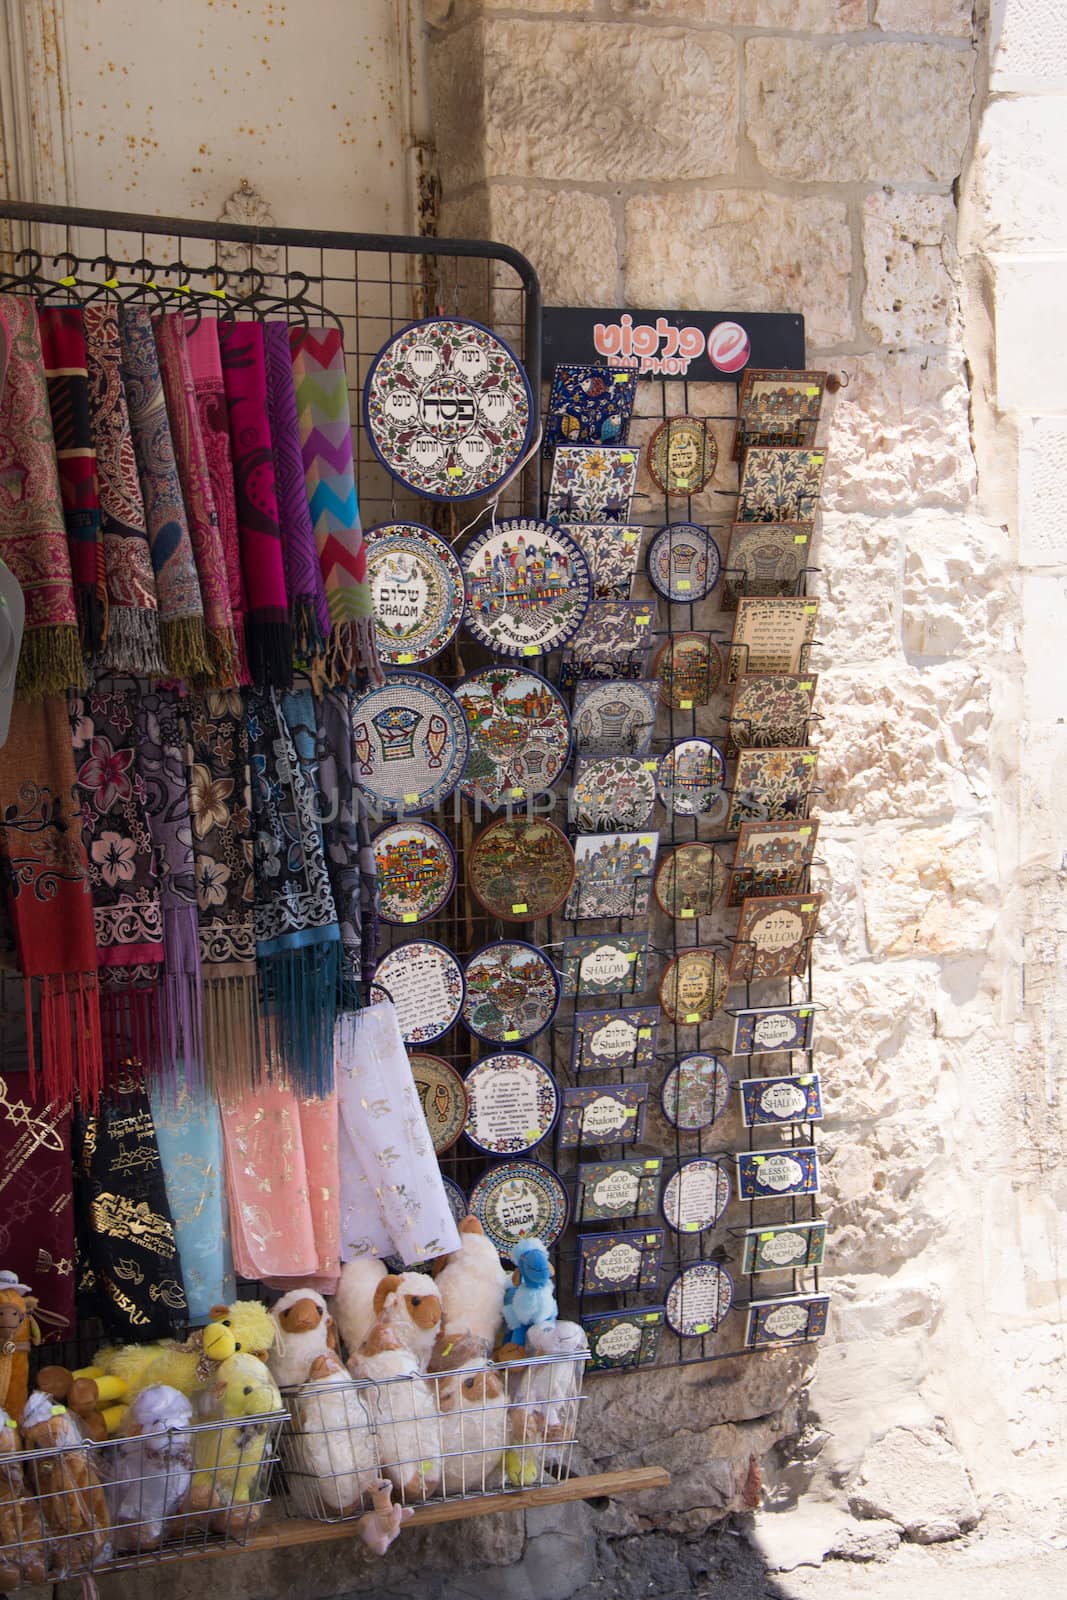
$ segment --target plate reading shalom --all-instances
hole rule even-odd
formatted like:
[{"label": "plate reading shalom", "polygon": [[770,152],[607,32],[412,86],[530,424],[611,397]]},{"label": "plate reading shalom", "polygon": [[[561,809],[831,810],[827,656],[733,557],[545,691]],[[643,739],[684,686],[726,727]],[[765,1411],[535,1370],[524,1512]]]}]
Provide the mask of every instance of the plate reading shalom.
[{"label": "plate reading shalom", "polygon": [[453,318],[434,318],[408,325],[386,344],[372,363],[364,388],[364,421],[370,445],[389,474],[421,496],[440,501],[459,501],[493,493],[526,453],[536,423],[532,393],[522,366],[508,345],[482,324]]},{"label": "plate reading shalom", "polygon": [[574,539],[562,530],[533,518],[504,520],[475,535],[462,554],[467,609],[466,624],[471,635],[499,654],[516,657],[536,656],[561,646],[577,632],[590,603],[592,588],[588,563]]},{"label": "plate reading shalom", "polygon": [[404,1042],[410,1045],[431,1043],[448,1032],[460,1015],[465,991],[462,968],[454,954],[441,944],[426,939],[398,946],[384,955],[377,968],[375,981],[393,1001]]},{"label": "plate reading shalom", "polygon": [[386,810],[410,814],[425,810],[452,794],[466,767],[469,745],[467,723],[458,700],[441,682],[427,675],[414,672],[391,673],[383,684],[359,696],[352,704],[353,749],[355,757],[354,780],[358,789]]},{"label": "plate reading shalom", "polygon": [[414,523],[391,523],[370,530],[366,537],[366,571],[373,599],[375,637],[381,659],[389,664],[408,665],[426,662],[442,651],[456,634],[463,620],[464,596],[462,572],[452,548],[430,529]]},{"label": "plate reading shalom", "polygon": [[643,1136],[648,1084],[627,1084],[620,1083],[587,1088],[564,1088],[559,1133],[560,1147],[571,1147],[583,1144],[632,1144],[640,1142]]},{"label": "plate reading shalom", "polygon": [[491,823],[476,840],[468,856],[468,880],[473,896],[489,914],[509,922],[523,922],[552,915],[564,904],[575,876],[575,858],[569,841],[556,825],[539,818],[519,815]]},{"label": "plate reading shalom", "polygon": [[552,1075],[540,1061],[525,1053],[511,1052],[490,1056],[477,1063],[467,1075],[465,1082],[469,1104],[465,1133],[470,1142],[487,1153],[497,1155],[517,1155],[531,1149],[547,1136],[555,1122],[559,1105],[559,1093]]},{"label": "plate reading shalom", "polygon": [[478,670],[458,682],[455,692],[466,718],[470,736],[470,752],[461,790],[467,798],[494,808],[505,802],[516,802],[548,791],[563,771],[569,755],[570,721],[562,697],[546,680],[526,667],[496,666]]},{"label": "plate reading shalom", "polygon": [[819,1079],[816,1074],[803,1074],[798,1076],[741,1080],[740,1086],[744,1126],[787,1125],[820,1121],[823,1115]]},{"label": "plate reading shalom", "polygon": [[435,915],[448,901],[454,889],[456,878],[455,856],[449,841],[435,826],[418,820],[388,824],[374,836],[373,842],[379,889],[379,913],[383,921],[390,924],[420,923]]},{"label": "plate reading shalom", "polygon": [[814,1025],[814,1010],[813,1006],[789,1005],[744,1009],[733,1012],[734,1026],[731,1054],[735,1055],[811,1049]]},{"label": "plate reading shalom", "polygon": [[549,1167],[533,1161],[508,1161],[490,1168],[475,1185],[470,1194],[469,1212],[478,1218],[486,1234],[500,1253],[508,1256],[520,1238],[537,1237],[550,1249],[565,1228],[568,1214],[567,1190],[559,1178]]},{"label": "plate reading shalom", "polygon": [[522,941],[496,941],[474,954],[468,961],[465,972],[466,984],[463,1018],[468,1028],[478,1037],[494,1043],[518,1043],[534,1037],[548,1027],[556,1013],[559,999],[559,979],[548,958],[537,948]]},{"label": "plate reading shalom", "polygon": [[573,1072],[598,1071],[649,1070],[655,1058],[656,1040],[660,1013],[658,1007],[631,1007],[633,1008],[579,1011],[575,1014],[571,1066]]},{"label": "plate reading shalom", "polygon": [[613,994],[641,994],[644,990],[647,977],[648,933],[620,935],[599,935],[568,937],[563,942],[563,993],[568,996],[593,996]]}]

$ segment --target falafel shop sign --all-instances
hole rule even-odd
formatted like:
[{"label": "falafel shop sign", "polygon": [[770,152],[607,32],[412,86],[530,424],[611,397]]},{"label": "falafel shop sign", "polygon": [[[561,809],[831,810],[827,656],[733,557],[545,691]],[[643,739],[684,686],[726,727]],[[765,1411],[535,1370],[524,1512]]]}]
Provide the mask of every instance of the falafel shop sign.
[{"label": "falafel shop sign", "polygon": [[798,314],[595,308],[545,307],[543,315],[543,372],[547,379],[559,363],[595,363],[635,371],[642,377],[734,382],[745,368],[803,369],[805,365],[804,318]]}]

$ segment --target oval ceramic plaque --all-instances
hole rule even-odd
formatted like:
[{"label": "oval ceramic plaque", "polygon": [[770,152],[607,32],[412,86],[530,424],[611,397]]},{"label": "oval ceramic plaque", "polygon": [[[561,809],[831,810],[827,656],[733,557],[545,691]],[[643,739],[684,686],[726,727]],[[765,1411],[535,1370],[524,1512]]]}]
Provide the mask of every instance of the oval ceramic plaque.
[{"label": "oval ceramic plaque", "polygon": [[725,802],[725,764],[722,754],[709,739],[692,738],[678,742],[661,759],[658,771],[658,784],[661,800],[669,812],[684,816],[714,814]]},{"label": "oval ceramic plaque", "polygon": [[569,811],[571,824],[586,832],[639,830],[646,824],[654,809],[656,797],[656,763],[634,757],[579,757],[569,799]]},{"label": "oval ceramic plaque", "polygon": [[685,1132],[696,1132],[711,1125],[728,1105],[731,1085],[729,1076],[721,1061],[712,1054],[698,1052],[685,1056],[670,1069],[663,1083],[661,1100],[664,1116],[671,1125]]},{"label": "oval ceramic plaque", "polygon": [[456,863],[452,846],[443,833],[431,824],[415,820],[387,824],[373,839],[379,889],[379,913],[382,921],[391,924],[420,923],[435,915],[451,897],[456,881]]},{"label": "oval ceramic plaque", "polygon": [[590,603],[592,588],[589,566],[576,541],[562,529],[533,518],[497,522],[473,537],[460,558],[465,582],[467,631],[497,654],[515,657],[537,656],[561,646],[577,632]]},{"label": "oval ceramic plaque", "polygon": [[669,1226],[679,1233],[697,1233],[714,1227],[726,1211],[731,1195],[731,1186],[728,1173],[718,1161],[708,1157],[698,1156],[682,1164],[665,1185],[662,1200],[663,1215]]},{"label": "oval ceramic plaque", "polygon": [[661,1007],[672,1021],[684,1024],[698,1024],[708,1021],[721,1009],[727,989],[727,969],[718,954],[710,949],[697,947],[681,951],[670,961],[662,976],[659,993]]},{"label": "oval ceramic plaque", "polygon": [[467,720],[471,748],[461,790],[467,798],[491,807],[536,796],[550,789],[566,767],[570,748],[570,722],[565,703],[557,690],[538,674],[527,668],[503,666],[480,669],[461,680],[454,691]]},{"label": "oval ceramic plaque", "polygon": [[701,1337],[713,1332],[725,1318],[733,1303],[733,1285],[729,1273],[715,1262],[699,1261],[685,1266],[674,1278],[668,1290],[666,1301],[666,1321],[675,1333],[683,1337]]},{"label": "oval ceramic plaque", "polygon": [[555,1122],[559,1108],[559,1093],[553,1076],[539,1060],[525,1053],[511,1052],[490,1056],[477,1063],[467,1075],[465,1082],[469,1104],[465,1133],[472,1144],[489,1154],[514,1156],[530,1150],[548,1135]]},{"label": "oval ceramic plaque", "polygon": [[398,946],[384,955],[376,968],[375,982],[393,1001],[404,1040],[408,1045],[430,1043],[442,1037],[458,1019],[462,1008],[465,990],[462,968],[453,953],[436,941],[420,940]]},{"label": "oval ceramic plaque", "polygon": [[675,710],[686,710],[705,705],[718,687],[723,675],[723,663],[721,653],[706,633],[682,632],[671,635],[659,648],[653,657],[651,673],[660,683],[664,702]]},{"label": "oval ceramic plaque", "polygon": [[381,686],[370,689],[352,703],[354,777],[357,787],[385,810],[410,814],[428,809],[453,793],[466,767],[469,745],[467,722],[458,700],[444,685],[428,675],[414,672],[392,672]]},{"label": "oval ceramic plaque", "polygon": [[566,1224],[568,1212],[567,1191],[559,1177],[549,1168],[539,1163],[523,1161],[509,1161],[491,1168],[475,1185],[470,1195],[469,1210],[480,1221],[485,1232],[499,1252],[507,1256],[521,1237],[539,1237],[548,1249],[556,1242]]},{"label": "oval ceramic plaque", "polygon": [[468,855],[468,880],[473,896],[489,914],[510,922],[524,922],[553,915],[565,902],[575,875],[575,860],[570,842],[557,826],[540,818],[520,815],[496,820],[479,835]]},{"label": "oval ceramic plaque", "polygon": [[692,920],[709,915],[713,906],[721,896],[726,885],[727,873],[724,863],[715,848],[702,841],[694,841],[679,846],[667,854],[659,864],[654,879],[654,895],[659,908],[674,919]]},{"label": "oval ceramic plaque", "polygon": [[478,1038],[494,1043],[518,1043],[533,1038],[549,1026],[558,1009],[560,986],[558,975],[547,957],[532,945],[516,940],[503,940],[492,943],[473,955],[466,965],[466,995],[463,1011],[464,1023]]},{"label": "oval ceramic plaque", "polygon": [[703,418],[683,416],[666,419],[656,430],[647,446],[647,458],[650,475],[659,489],[670,497],[696,494],[714,474],[718,456],[718,447],[710,428]]},{"label": "oval ceramic plaque", "polygon": [[462,1132],[467,1118],[468,1100],[462,1077],[451,1064],[434,1055],[421,1052],[412,1052],[409,1057],[412,1072],[436,1153],[441,1154],[452,1147]]},{"label": "oval ceramic plaque", "polygon": [[653,736],[660,686],[656,681],[618,681],[607,682],[580,681],[576,686],[574,700],[574,735],[577,753],[597,756],[622,754],[646,756]]},{"label": "oval ceramic plaque", "polygon": [[721,556],[717,543],[706,528],[689,522],[664,526],[650,541],[647,558],[647,572],[653,588],[666,599],[682,603],[700,601],[713,590],[721,573]]},{"label": "oval ceramic plaque", "polygon": [[535,425],[532,394],[525,372],[512,350],[489,329],[475,322],[451,318],[433,318],[407,326],[386,344],[372,363],[364,388],[364,421],[371,447],[389,474],[418,494],[439,501],[460,501],[492,493],[519,463],[529,447]]},{"label": "oval ceramic plaque", "polygon": [[463,578],[459,563],[450,546],[429,528],[413,523],[390,523],[371,530],[366,535],[366,572],[373,599],[375,637],[381,659],[388,664],[411,665],[428,661],[444,649],[461,626],[464,608]]}]

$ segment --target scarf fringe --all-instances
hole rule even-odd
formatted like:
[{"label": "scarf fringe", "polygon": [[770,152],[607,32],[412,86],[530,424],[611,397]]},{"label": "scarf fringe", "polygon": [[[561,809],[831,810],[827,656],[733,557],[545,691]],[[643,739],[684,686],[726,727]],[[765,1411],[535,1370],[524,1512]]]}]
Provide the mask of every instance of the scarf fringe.
[{"label": "scarf fringe", "polygon": [[105,668],[115,672],[149,677],[165,675],[166,669],[161,651],[158,612],[154,609],[144,609],[114,605],[110,606],[107,641],[102,663]]},{"label": "scarf fringe", "polygon": [[205,628],[207,649],[212,665],[212,683],[219,688],[232,688],[240,682],[242,668],[236,631],[232,626],[221,628]]},{"label": "scarf fringe", "polygon": [[223,1098],[238,1099],[262,1078],[263,1055],[257,981],[254,972],[244,975],[203,978],[201,991],[203,1054],[205,1076],[210,1086]]},{"label": "scarf fringe", "polygon": [[[62,1106],[69,1105],[75,1092],[83,1104],[94,1109],[99,1101],[104,1077],[100,999],[96,973],[68,975],[52,975],[24,980],[27,1046],[31,1085],[36,1092],[39,1071],[44,1100]],[[39,1040],[35,1038],[33,1018],[36,997],[39,1020]]]},{"label": "scarf fringe", "polygon": [[326,646],[319,624],[316,601],[314,595],[305,595],[290,601],[289,616],[295,657],[302,663],[311,662],[322,655]]},{"label": "scarf fringe", "polygon": [[303,946],[258,959],[262,1009],[272,1055],[276,1057],[296,1095],[321,1098],[333,1090],[334,1034],[340,976],[341,944],[338,940]]},{"label": "scarf fringe", "polygon": [[65,694],[68,689],[85,689],[89,682],[77,624],[64,624],[27,630],[23,636],[17,670],[16,694],[25,700],[38,700],[48,696]]},{"label": "scarf fringe", "polygon": [[97,657],[103,649],[106,635],[106,617],[105,606],[98,592],[79,585],[75,592],[79,633],[84,656],[91,660]]},{"label": "scarf fringe", "polygon": [[160,997],[160,1039],[163,1075],[166,1082],[175,1082],[179,1063],[183,1063],[185,1079],[196,1087],[202,1083],[204,1054],[197,910],[195,906],[171,907],[164,908],[164,934],[166,961]]},{"label": "scarf fringe", "polygon": [[214,680],[215,670],[208,653],[208,644],[202,615],[174,618],[162,618],[160,624],[161,643],[167,670],[175,677],[194,683]]},{"label": "scarf fringe", "polygon": [[132,1067],[138,1077],[149,1077],[161,1073],[160,984],[150,987],[104,988],[100,1000],[101,1027],[105,1073],[110,1084],[117,1087],[128,1081]]},{"label": "scarf fringe", "polygon": [[245,621],[245,638],[251,681],[259,688],[289,689],[293,678],[293,660],[292,635],[287,613],[270,611],[247,615]]}]

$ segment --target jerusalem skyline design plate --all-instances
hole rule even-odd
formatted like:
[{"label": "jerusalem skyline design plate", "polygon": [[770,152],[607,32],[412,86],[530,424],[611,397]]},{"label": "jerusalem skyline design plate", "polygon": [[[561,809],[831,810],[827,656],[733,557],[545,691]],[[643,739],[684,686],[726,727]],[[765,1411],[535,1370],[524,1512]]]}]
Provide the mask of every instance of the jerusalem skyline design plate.
[{"label": "jerusalem skyline design plate", "polygon": [[727,969],[719,954],[702,946],[680,951],[670,960],[661,978],[659,996],[661,1008],[670,1020],[689,1025],[710,1021],[722,1007],[727,987]]},{"label": "jerusalem skyline design plate", "polygon": [[527,667],[500,665],[480,669],[464,677],[455,687],[455,695],[465,715],[471,748],[460,788],[465,797],[490,807],[539,795],[552,787],[565,768],[570,753],[570,721],[564,699],[548,681]]},{"label": "jerusalem skyline design plate", "polygon": [[573,721],[575,748],[578,754],[594,756],[624,754],[636,757],[647,756],[654,731],[660,684],[655,681],[621,681],[617,682],[579,682],[574,689]]},{"label": "jerusalem skyline design plate", "polygon": [[682,632],[673,634],[660,645],[652,659],[651,676],[660,681],[664,703],[676,710],[686,710],[705,705],[721,682],[724,668],[721,653],[707,633]]},{"label": "jerusalem skyline design plate", "polygon": [[779,894],[793,894],[799,891],[803,872],[812,864],[818,833],[818,819],[766,822],[741,822],[730,878],[729,906],[739,906],[745,898]]},{"label": "jerusalem skyline design plate", "polygon": [[462,572],[452,548],[431,529],[415,523],[389,523],[370,530],[365,538],[367,579],[373,596],[375,637],[380,658],[387,664],[403,666],[427,662],[441,652],[458,632],[464,614],[464,592]]},{"label": "jerusalem skyline design plate", "polygon": [[579,756],[576,762],[574,778],[568,798],[569,822],[586,832],[640,829],[647,824],[655,806],[657,763],[652,759],[622,756],[600,757]]},{"label": "jerusalem skyline design plate", "polygon": [[520,1052],[507,1052],[486,1057],[470,1069],[465,1080],[469,1108],[464,1132],[472,1145],[488,1154],[513,1156],[522,1154],[538,1145],[551,1131],[559,1111],[559,1092],[554,1079],[547,1067],[533,1056]]},{"label": "jerusalem skyline design plate", "polygon": [[665,599],[680,603],[695,602],[704,598],[716,587],[721,571],[721,555],[717,543],[706,528],[690,523],[677,523],[664,526],[650,541],[646,562],[647,573],[653,588]]},{"label": "jerusalem skyline design plate", "polygon": [[670,497],[682,497],[697,494],[714,475],[718,457],[717,443],[705,419],[691,416],[667,418],[654,432],[647,446],[647,462],[651,479],[661,491]]},{"label": "jerusalem skyline design plate", "polygon": [[644,915],[648,908],[652,877],[659,841],[658,833],[624,833],[580,835],[574,840],[575,880],[563,915],[568,919],[638,917]]},{"label": "jerusalem skyline design plate", "polygon": [[564,645],[577,631],[592,599],[592,582],[588,564],[577,542],[562,529],[533,518],[516,518],[494,523],[471,539],[461,556],[466,602],[465,625],[474,638],[498,654],[518,658],[537,656]]},{"label": "jerusalem skyline design plate", "polygon": [[678,920],[694,920],[708,915],[721,896],[726,884],[727,870],[715,847],[702,841],[694,841],[677,846],[661,860],[656,872],[653,886],[656,902],[664,913]]},{"label": "jerusalem skyline design plate", "polygon": [[643,1138],[649,1085],[618,1083],[588,1087],[565,1087],[562,1092],[562,1109],[559,1131],[559,1147],[575,1147],[584,1144],[638,1144]]},{"label": "jerusalem skyline design plate", "polygon": [[560,991],[559,978],[549,959],[537,948],[521,940],[502,940],[491,943],[472,955],[465,968],[466,994],[463,1009],[463,1019],[467,1027],[479,1038],[492,1043],[521,1043],[533,1038],[549,1026],[558,1008]]},{"label": "jerusalem skyline design plate", "polygon": [[733,1303],[733,1285],[730,1273],[713,1261],[699,1261],[688,1264],[678,1273],[669,1286],[666,1299],[666,1322],[680,1337],[702,1337],[714,1331],[726,1317]]},{"label": "jerusalem skyline design plate", "polygon": [[436,1153],[441,1155],[452,1147],[463,1131],[467,1115],[467,1093],[461,1076],[451,1064],[436,1055],[413,1050],[409,1056],[413,1076]]},{"label": "jerusalem skyline design plate", "polygon": [[668,1072],[661,1089],[661,1104],[665,1118],[673,1126],[684,1132],[697,1132],[712,1125],[728,1106],[731,1088],[729,1074],[717,1056],[703,1051],[683,1056]]},{"label": "jerusalem skyline design plate", "polygon": [[554,370],[548,407],[545,417],[544,453],[548,455],[561,444],[612,444],[625,443],[636,392],[637,374],[600,365],[559,363]]},{"label": "jerusalem skyline design plate", "polygon": [[669,1227],[680,1233],[698,1233],[713,1228],[721,1219],[730,1203],[731,1187],[728,1171],[722,1162],[710,1157],[697,1156],[683,1162],[663,1187],[662,1212]]},{"label": "jerusalem skyline design plate", "polygon": [[382,957],[376,970],[375,981],[394,1002],[402,1036],[406,1044],[429,1044],[444,1036],[459,1018],[462,1009],[465,989],[462,967],[456,956],[437,941],[419,940],[397,946]]},{"label": "jerusalem skyline design plate", "polygon": [[385,825],[372,839],[377,869],[379,893],[379,915],[384,923],[399,925],[426,921],[442,909],[452,895],[456,880],[456,861],[452,845],[442,832],[431,824],[414,819]]},{"label": "jerusalem skyline design plate", "polygon": [[408,325],[389,340],[372,362],[364,387],[364,423],[372,450],[390,475],[420,496],[439,501],[461,501],[492,493],[520,462],[532,442],[536,413],[531,388],[521,364],[508,345],[480,323],[456,318],[433,318]]},{"label": "jerusalem skyline design plate", "polygon": [[538,1237],[550,1250],[566,1226],[569,1206],[566,1188],[558,1176],[547,1166],[533,1161],[507,1161],[492,1167],[477,1181],[469,1196],[469,1212],[478,1218],[486,1234],[499,1252],[510,1259],[510,1252],[521,1237]]},{"label": "jerusalem skyline design plate", "polygon": [[468,881],[472,894],[484,910],[504,921],[524,922],[553,915],[564,905],[575,876],[575,858],[569,840],[553,822],[521,814],[492,822],[475,841],[468,856]]},{"label": "jerusalem skyline design plate", "polygon": [[661,759],[658,770],[658,787],[661,800],[668,812],[683,816],[710,815],[715,816],[726,810],[725,779],[725,764],[722,754],[710,740],[698,737],[679,741]]},{"label": "jerusalem skyline design plate", "polygon": [[629,522],[638,464],[638,451],[627,446],[562,446],[555,451],[546,513],[550,522],[563,524],[579,522],[625,524]]},{"label": "jerusalem skyline design plate", "polygon": [[464,771],[469,753],[468,723],[458,700],[441,682],[425,674],[405,671],[390,673],[381,686],[369,689],[353,701],[351,715],[353,733],[354,777],[357,788],[372,801],[377,801],[383,810],[409,815],[427,810],[453,793]]}]

